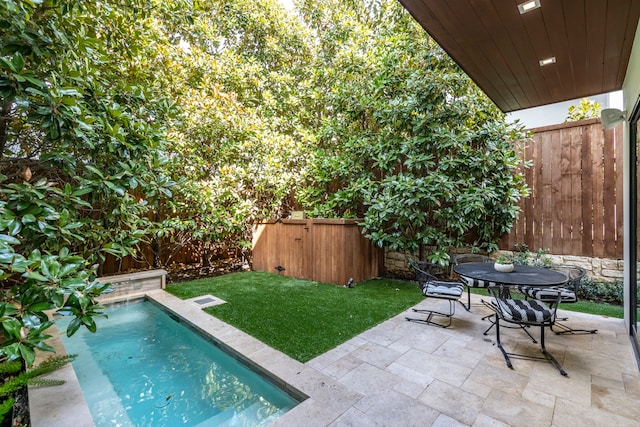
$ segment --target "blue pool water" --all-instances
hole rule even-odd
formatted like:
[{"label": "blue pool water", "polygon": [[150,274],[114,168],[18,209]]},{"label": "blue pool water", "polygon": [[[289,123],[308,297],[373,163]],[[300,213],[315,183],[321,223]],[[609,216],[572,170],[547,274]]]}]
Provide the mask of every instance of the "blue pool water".
[{"label": "blue pool water", "polygon": [[[72,338],[62,337],[67,353],[79,355],[72,363],[97,427],[106,426],[168,426],[266,426],[299,403],[299,402],[268,380],[172,317],[151,302],[143,302],[107,308],[108,319],[97,319],[98,332],[94,334],[82,328]],[[68,319],[62,318],[56,322],[61,330],[65,330]]]}]

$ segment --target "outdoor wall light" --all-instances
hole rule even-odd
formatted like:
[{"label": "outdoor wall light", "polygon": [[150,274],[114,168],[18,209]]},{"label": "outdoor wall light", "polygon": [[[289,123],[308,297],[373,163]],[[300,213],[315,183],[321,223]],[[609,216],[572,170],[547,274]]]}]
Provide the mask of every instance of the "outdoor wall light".
[{"label": "outdoor wall light", "polygon": [[556,63],[556,57],[554,56],[555,57],[551,57],[540,60],[539,61],[540,66],[545,66],[551,64]]},{"label": "outdoor wall light", "polygon": [[615,108],[609,108],[601,110],[601,122],[604,130],[610,129],[614,127],[621,122],[625,120],[626,112]]},{"label": "outdoor wall light", "polygon": [[524,14],[540,7],[541,6],[540,1],[541,0],[530,0],[517,5],[519,6],[518,7],[520,14]]}]

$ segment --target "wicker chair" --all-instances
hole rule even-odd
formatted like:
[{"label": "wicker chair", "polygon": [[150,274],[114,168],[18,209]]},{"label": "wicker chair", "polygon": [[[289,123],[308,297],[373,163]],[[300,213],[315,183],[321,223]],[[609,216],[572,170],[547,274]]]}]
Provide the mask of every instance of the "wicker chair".
[{"label": "wicker chair", "polygon": [[[560,303],[570,304],[578,302],[578,291],[582,278],[586,275],[586,270],[581,267],[569,265],[551,266],[550,269],[560,272],[566,275],[568,280],[564,287],[538,288],[527,286],[522,286],[517,289],[528,298],[536,299],[548,303],[553,303],[558,293],[560,294]],[[551,326],[551,330],[557,334],[595,334],[598,329],[574,329],[562,323],[568,319],[566,318],[556,319],[556,322]],[[554,330],[552,326],[556,326],[559,330]]]},{"label": "wicker chair", "polygon": [[[442,268],[434,264],[410,260],[410,264],[415,271],[416,279],[424,297],[445,300],[449,302],[449,311],[443,312],[433,310],[415,309],[412,310],[417,313],[427,314],[426,318],[414,318],[406,317],[406,321],[414,321],[444,328],[451,326],[453,317],[455,313],[455,303],[459,302],[464,306],[460,301],[464,288],[463,284],[459,282],[451,282],[438,280],[435,275]],[[440,323],[433,320],[433,316],[448,318],[448,323]]]}]

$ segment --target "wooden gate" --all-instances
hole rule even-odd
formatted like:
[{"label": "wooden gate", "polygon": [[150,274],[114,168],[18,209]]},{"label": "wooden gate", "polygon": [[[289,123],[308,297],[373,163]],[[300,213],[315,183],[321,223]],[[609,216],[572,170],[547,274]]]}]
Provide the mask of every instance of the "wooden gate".
[{"label": "wooden gate", "polygon": [[358,282],[381,275],[383,268],[383,252],[363,236],[356,220],[336,219],[309,219],[307,220],[296,220],[266,221],[255,225],[253,235],[253,269],[263,271],[278,273],[291,277],[341,285],[345,285],[350,278]]}]

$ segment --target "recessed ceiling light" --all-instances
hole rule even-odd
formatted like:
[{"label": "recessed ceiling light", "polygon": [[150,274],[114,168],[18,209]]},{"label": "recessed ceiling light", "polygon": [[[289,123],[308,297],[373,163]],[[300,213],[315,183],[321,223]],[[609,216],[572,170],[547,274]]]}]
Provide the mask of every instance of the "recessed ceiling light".
[{"label": "recessed ceiling light", "polygon": [[540,7],[541,6],[540,1],[541,0],[529,0],[518,5],[518,7],[520,14],[524,14]]},{"label": "recessed ceiling light", "polygon": [[551,64],[556,63],[556,57],[550,57],[548,58],[547,58],[540,60],[539,61],[540,66],[545,66]]}]

